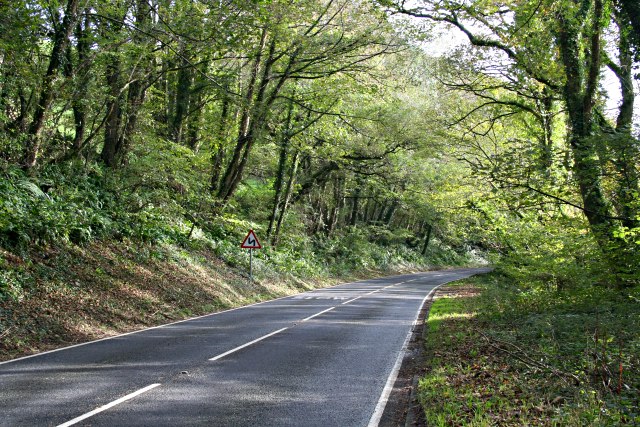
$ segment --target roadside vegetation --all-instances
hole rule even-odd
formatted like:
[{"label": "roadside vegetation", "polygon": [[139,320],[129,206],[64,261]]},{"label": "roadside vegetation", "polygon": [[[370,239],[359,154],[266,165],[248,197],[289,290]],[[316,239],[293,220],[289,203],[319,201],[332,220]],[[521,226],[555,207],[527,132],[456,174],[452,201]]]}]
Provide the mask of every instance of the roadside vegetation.
[{"label": "roadside vegetation", "polygon": [[502,272],[496,272],[446,286],[438,292],[429,314],[426,332],[427,371],[419,383],[419,397],[429,426],[467,425],[474,426],[516,425],[567,426],[636,425],[640,422],[640,290],[618,293],[604,287],[579,286],[569,291],[531,285],[517,281]]}]

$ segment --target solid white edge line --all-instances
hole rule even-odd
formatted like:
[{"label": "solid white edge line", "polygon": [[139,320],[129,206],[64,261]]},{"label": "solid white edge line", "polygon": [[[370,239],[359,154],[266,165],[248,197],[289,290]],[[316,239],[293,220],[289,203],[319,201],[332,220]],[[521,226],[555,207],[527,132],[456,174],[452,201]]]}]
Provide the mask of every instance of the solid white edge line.
[{"label": "solid white edge line", "polygon": [[226,352],[209,359],[209,361],[215,361],[220,359],[240,350],[256,343],[267,338],[277,334],[289,328],[286,327],[270,333],[254,340],[237,347]]},{"label": "solid white edge line", "polygon": [[[341,305],[345,305],[357,300],[363,297],[361,296],[354,298],[345,302],[341,303]],[[368,295],[367,293],[366,295]]]},{"label": "solid white edge line", "polygon": [[[0,365],[7,364],[45,355],[75,348],[103,341],[114,339],[147,331],[157,329],[204,318],[218,315],[271,302],[315,292],[319,290],[329,289],[367,281],[372,279],[367,279],[359,281],[340,283],[329,287],[316,289],[298,294],[288,295],[247,305],[185,319],[169,323],[125,333],[76,344],[17,358],[4,361],[0,361]],[[432,273],[429,271],[413,274],[419,274]],[[380,279],[396,277],[397,276],[389,276]]]},{"label": "solid white edge line", "polygon": [[378,427],[390,395],[398,375],[407,350],[409,341],[413,334],[414,329],[418,322],[420,312],[428,299],[442,284],[440,284],[432,289],[423,300],[416,314],[414,322],[407,335],[390,374],[373,413],[368,424],[368,427]]},{"label": "solid white edge line", "polygon": [[85,414],[57,426],[58,427],[68,427],[93,416],[97,414],[135,397],[148,391],[161,385],[162,384],[157,383],[150,385],[116,400],[111,402]]},{"label": "solid white edge line", "polygon": [[301,322],[305,322],[323,314],[332,310],[336,308],[337,307],[331,307],[329,308],[324,310],[320,312],[310,316],[302,320],[301,321]]}]

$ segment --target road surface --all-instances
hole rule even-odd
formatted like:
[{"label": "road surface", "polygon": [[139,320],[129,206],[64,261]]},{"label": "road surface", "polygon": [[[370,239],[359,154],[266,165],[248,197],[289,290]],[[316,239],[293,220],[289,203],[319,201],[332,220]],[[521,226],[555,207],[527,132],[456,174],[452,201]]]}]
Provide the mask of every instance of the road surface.
[{"label": "road surface", "polygon": [[402,352],[420,308],[428,295],[438,285],[486,271],[479,269],[460,269],[381,278],[345,284],[80,345],[0,364],[0,426],[61,426],[80,425],[103,426],[341,426],[377,426],[401,359]]}]

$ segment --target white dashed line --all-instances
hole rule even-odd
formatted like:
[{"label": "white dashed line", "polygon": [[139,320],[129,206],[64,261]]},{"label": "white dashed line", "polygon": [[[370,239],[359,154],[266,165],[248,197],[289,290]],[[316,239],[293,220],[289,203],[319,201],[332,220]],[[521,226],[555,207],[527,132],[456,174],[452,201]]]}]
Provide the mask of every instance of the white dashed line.
[{"label": "white dashed line", "polygon": [[135,397],[148,391],[161,385],[162,384],[152,384],[139,390],[129,394],[125,396],[85,414],[59,425],[58,427],[66,427],[71,426],[97,414]]},{"label": "white dashed line", "polygon": [[209,361],[214,361],[218,360],[238,351],[254,344],[267,338],[277,334],[289,328],[286,327],[270,333],[254,340],[233,349],[221,354],[209,359]]},{"label": "white dashed line", "polygon": [[333,307],[329,308],[320,312],[306,318],[301,321],[301,322],[305,322],[323,314],[336,308],[337,307]]}]

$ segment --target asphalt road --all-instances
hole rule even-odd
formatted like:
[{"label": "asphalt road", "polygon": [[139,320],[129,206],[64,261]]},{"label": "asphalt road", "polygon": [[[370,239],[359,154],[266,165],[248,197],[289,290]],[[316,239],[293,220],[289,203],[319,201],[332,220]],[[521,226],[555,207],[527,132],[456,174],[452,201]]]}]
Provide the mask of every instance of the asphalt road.
[{"label": "asphalt road", "polygon": [[479,269],[461,269],[389,277],[345,284],[193,319],[0,364],[0,426],[75,425],[110,426],[323,426],[372,426],[377,424],[402,356],[403,348],[426,296],[438,285],[486,271]]}]

